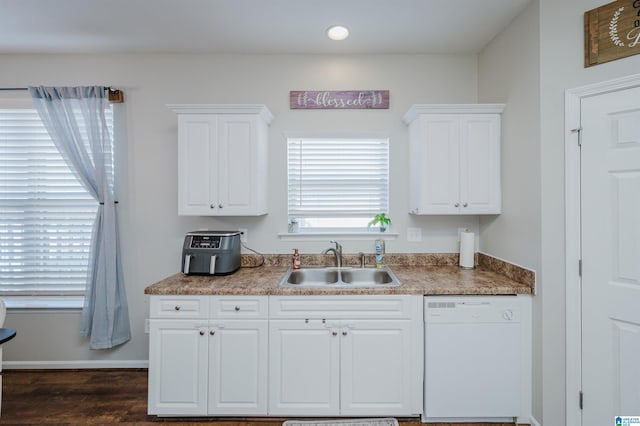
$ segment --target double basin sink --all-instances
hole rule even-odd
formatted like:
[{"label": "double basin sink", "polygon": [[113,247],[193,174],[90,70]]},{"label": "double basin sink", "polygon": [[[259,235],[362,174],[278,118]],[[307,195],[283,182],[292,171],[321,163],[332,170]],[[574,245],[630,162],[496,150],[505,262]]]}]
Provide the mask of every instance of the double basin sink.
[{"label": "double basin sink", "polygon": [[330,288],[338,287],[341,288],[370,288],[399,286],[401,284],[395,275],[388,267],[378,268],[356,268],[344,267],[340,268],[330,267],[308,267],[310,268],[290,269],[279,284],[283,287]]}]

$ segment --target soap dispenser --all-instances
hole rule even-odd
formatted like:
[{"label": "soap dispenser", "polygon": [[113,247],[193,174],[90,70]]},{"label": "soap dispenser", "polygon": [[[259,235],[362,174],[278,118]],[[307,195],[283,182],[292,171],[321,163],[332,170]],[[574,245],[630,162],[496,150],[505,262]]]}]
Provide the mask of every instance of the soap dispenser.
[{"label": "soap dispenser", "polygon": [[385,253],[385,241],[382,239],[378,239],[376,240],[375,241],[375,262],[376,268],[383,268],[383,261]]},{"label": "soap dispenser", "polygon": [[295,269],[300,269],[301,264],[299,251],[296,247],[292,256],[292,268]]}]

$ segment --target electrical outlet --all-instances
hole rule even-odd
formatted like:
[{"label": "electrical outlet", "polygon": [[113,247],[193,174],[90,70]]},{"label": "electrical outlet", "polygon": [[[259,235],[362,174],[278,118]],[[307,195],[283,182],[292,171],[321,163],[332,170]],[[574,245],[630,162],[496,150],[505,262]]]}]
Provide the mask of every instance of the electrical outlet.
[{"label": "electrical outlet", "polygon": [[242,242],[246,244],[248,240],[248,229],[244,228],[238,228],[238,231],[242,233],[240,238]]},{"label": "electrical outlet", "polygon": [[147,334],[151,333],[150,332],[150,321],[149,319],[145,319],[144,332]]},{"label": "electrical outlet", "polygon": [[410,242],[421,242],[422,240],[422,232],[421,228],[407,228],[407,241]]}]

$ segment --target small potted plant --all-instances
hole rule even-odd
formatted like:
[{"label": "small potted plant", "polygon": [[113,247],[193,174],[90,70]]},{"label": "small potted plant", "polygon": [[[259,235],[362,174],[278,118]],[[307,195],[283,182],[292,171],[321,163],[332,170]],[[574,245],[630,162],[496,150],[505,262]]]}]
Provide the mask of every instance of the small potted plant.
[{"label": "small potted plant", "polygon": [[380,232],[385,232],[388,227],[391,223],[391,219],[383,212],[376,215],[374,217],[368,224],[368,228],[375,225],[379,225]]}]

